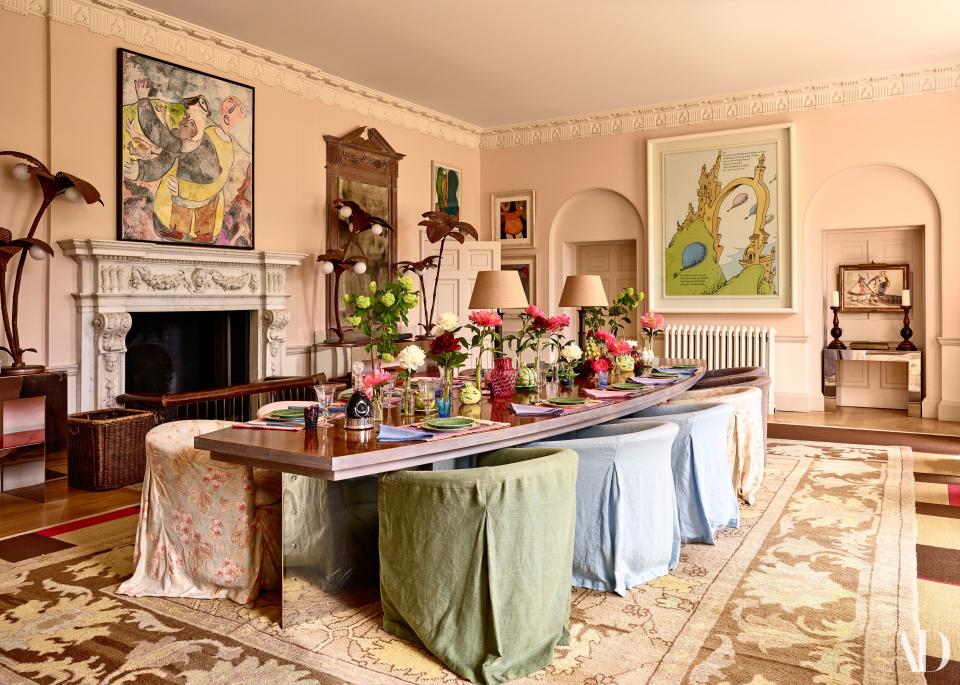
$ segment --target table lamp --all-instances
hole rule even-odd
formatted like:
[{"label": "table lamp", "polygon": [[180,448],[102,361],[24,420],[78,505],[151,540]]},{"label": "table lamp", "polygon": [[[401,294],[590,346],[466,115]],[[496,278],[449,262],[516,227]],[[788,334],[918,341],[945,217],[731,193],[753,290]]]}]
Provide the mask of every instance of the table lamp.
[{"label": "table lamp", "polygon": [[609,303],[600,277],[595,275],[568,275],[565,281],[558,305],[562,307],[574,307],[579,308],[578,317],[578,343],[582,350],[585,344],[585,317],[582,310],[586,307],[607,307]]},{"label": "table lamp", "polygon": [[[518,272],[511,270],[506,271],[499,270],[495,271],[478,271],[468,307],[474,309],[496,310],[500,314],[502,309],[524,309],[529,303]],[[502,325],[497,327],[497,335],[501,346],[500,350],[502,354]]]}]

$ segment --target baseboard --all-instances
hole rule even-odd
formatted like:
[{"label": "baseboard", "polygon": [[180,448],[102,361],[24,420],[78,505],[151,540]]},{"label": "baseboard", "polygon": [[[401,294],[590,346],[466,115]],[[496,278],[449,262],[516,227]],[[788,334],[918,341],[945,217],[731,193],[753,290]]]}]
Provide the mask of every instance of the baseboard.
[{"label": "baseboard", "polygon": [[775,407],[776,411],[797,412],[810,412],[810,400],[808,395],[803,393],[787,393],[777,392],[775,395]]},{"label": "baseboard", "polygon": [[960,401],[942,400],[939,402],[938,413],[938,418],[942,421],[947,421],[960,422]]}]

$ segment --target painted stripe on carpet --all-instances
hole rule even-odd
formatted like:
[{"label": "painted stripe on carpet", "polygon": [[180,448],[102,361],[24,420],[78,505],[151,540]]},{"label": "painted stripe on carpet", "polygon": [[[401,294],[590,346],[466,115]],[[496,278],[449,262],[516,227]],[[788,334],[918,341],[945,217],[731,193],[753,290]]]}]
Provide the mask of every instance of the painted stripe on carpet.
[{"label": "painted stripe on carpet", "polygon": [[85,518],[36,531],[40,535],[48,537],[55,537],[55,536],[102,523],[129,516],[139,514],[140,505],[132,505],[120,509],[90,517]]},{"label": "painted stripe on carpet", "polygon": [[960,550],[937,547],[921,544],[917,544],[917,572],[918,578],[954,585],[960,585]]},{"label": "painted stripe on carpet", "polygon": [[932,504],[924,502],[917,502],[916,507],[917,513],[922,515],[944,517],[942,518],[960,519],[960,507],[947,505]]}]

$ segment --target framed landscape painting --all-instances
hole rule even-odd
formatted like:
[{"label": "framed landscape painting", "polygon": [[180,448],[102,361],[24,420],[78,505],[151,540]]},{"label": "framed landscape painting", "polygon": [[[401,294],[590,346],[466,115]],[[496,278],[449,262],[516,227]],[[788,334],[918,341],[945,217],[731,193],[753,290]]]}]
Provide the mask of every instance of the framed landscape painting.
[{"label": "framed landscape painting", "polygon": [[909,266],[905,264],[889,264],[869,263],[871,264],[840,265],[838,277],[841,300],[841,313],[890,313],[902,315],[901,307],[903,290],[909,288]]},{"label": "framed landscape painting", "polygon": [[253,249],[254,243],[254,88],[249,86],[120,48],[118,52],[118,239],[150,242],[228,248]]},{"label": "framed landscape painting", "polygon": [[454,167],[433,161],[432,166],[432,184],[431,191],[433,211],[442,212],[459,219],[461,202],[462,182],[462,171]]},{"label": "framed landscape painting", "polygon": [[792,154],[794,147],[793,124],[779,124],[738,130],[649,140],[647,150],[649,229],[648,268],[651,276],[650,309],[666,312],[796,312],[796,237],[794,229]]},{"label": "framed landscape painting", "polygon": [[534,239],[534,225],[535,194],[533,190],[514,191],[497,193],[492,194],[491,206],[492,232],[495,240],[501,241],[503,248],[530,248],[535,246]]}]

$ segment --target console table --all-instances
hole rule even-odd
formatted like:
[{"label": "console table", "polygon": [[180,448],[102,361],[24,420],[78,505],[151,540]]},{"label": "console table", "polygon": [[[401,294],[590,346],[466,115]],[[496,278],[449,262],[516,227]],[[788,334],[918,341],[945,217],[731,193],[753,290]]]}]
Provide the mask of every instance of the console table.
[{"label": "console table", "polygon": [[907,407],[908,417],[922,417],[923,383],[923,372],[922,351],[897,351],[895,343],[889,343],[886,349],[839,349],[823,348],[822,367],[822,390],[824,397],[824,409],[829,412],[837,411],[837,368],[840,361],[898,362],[907,364],[907,384],[908,398]]}]

